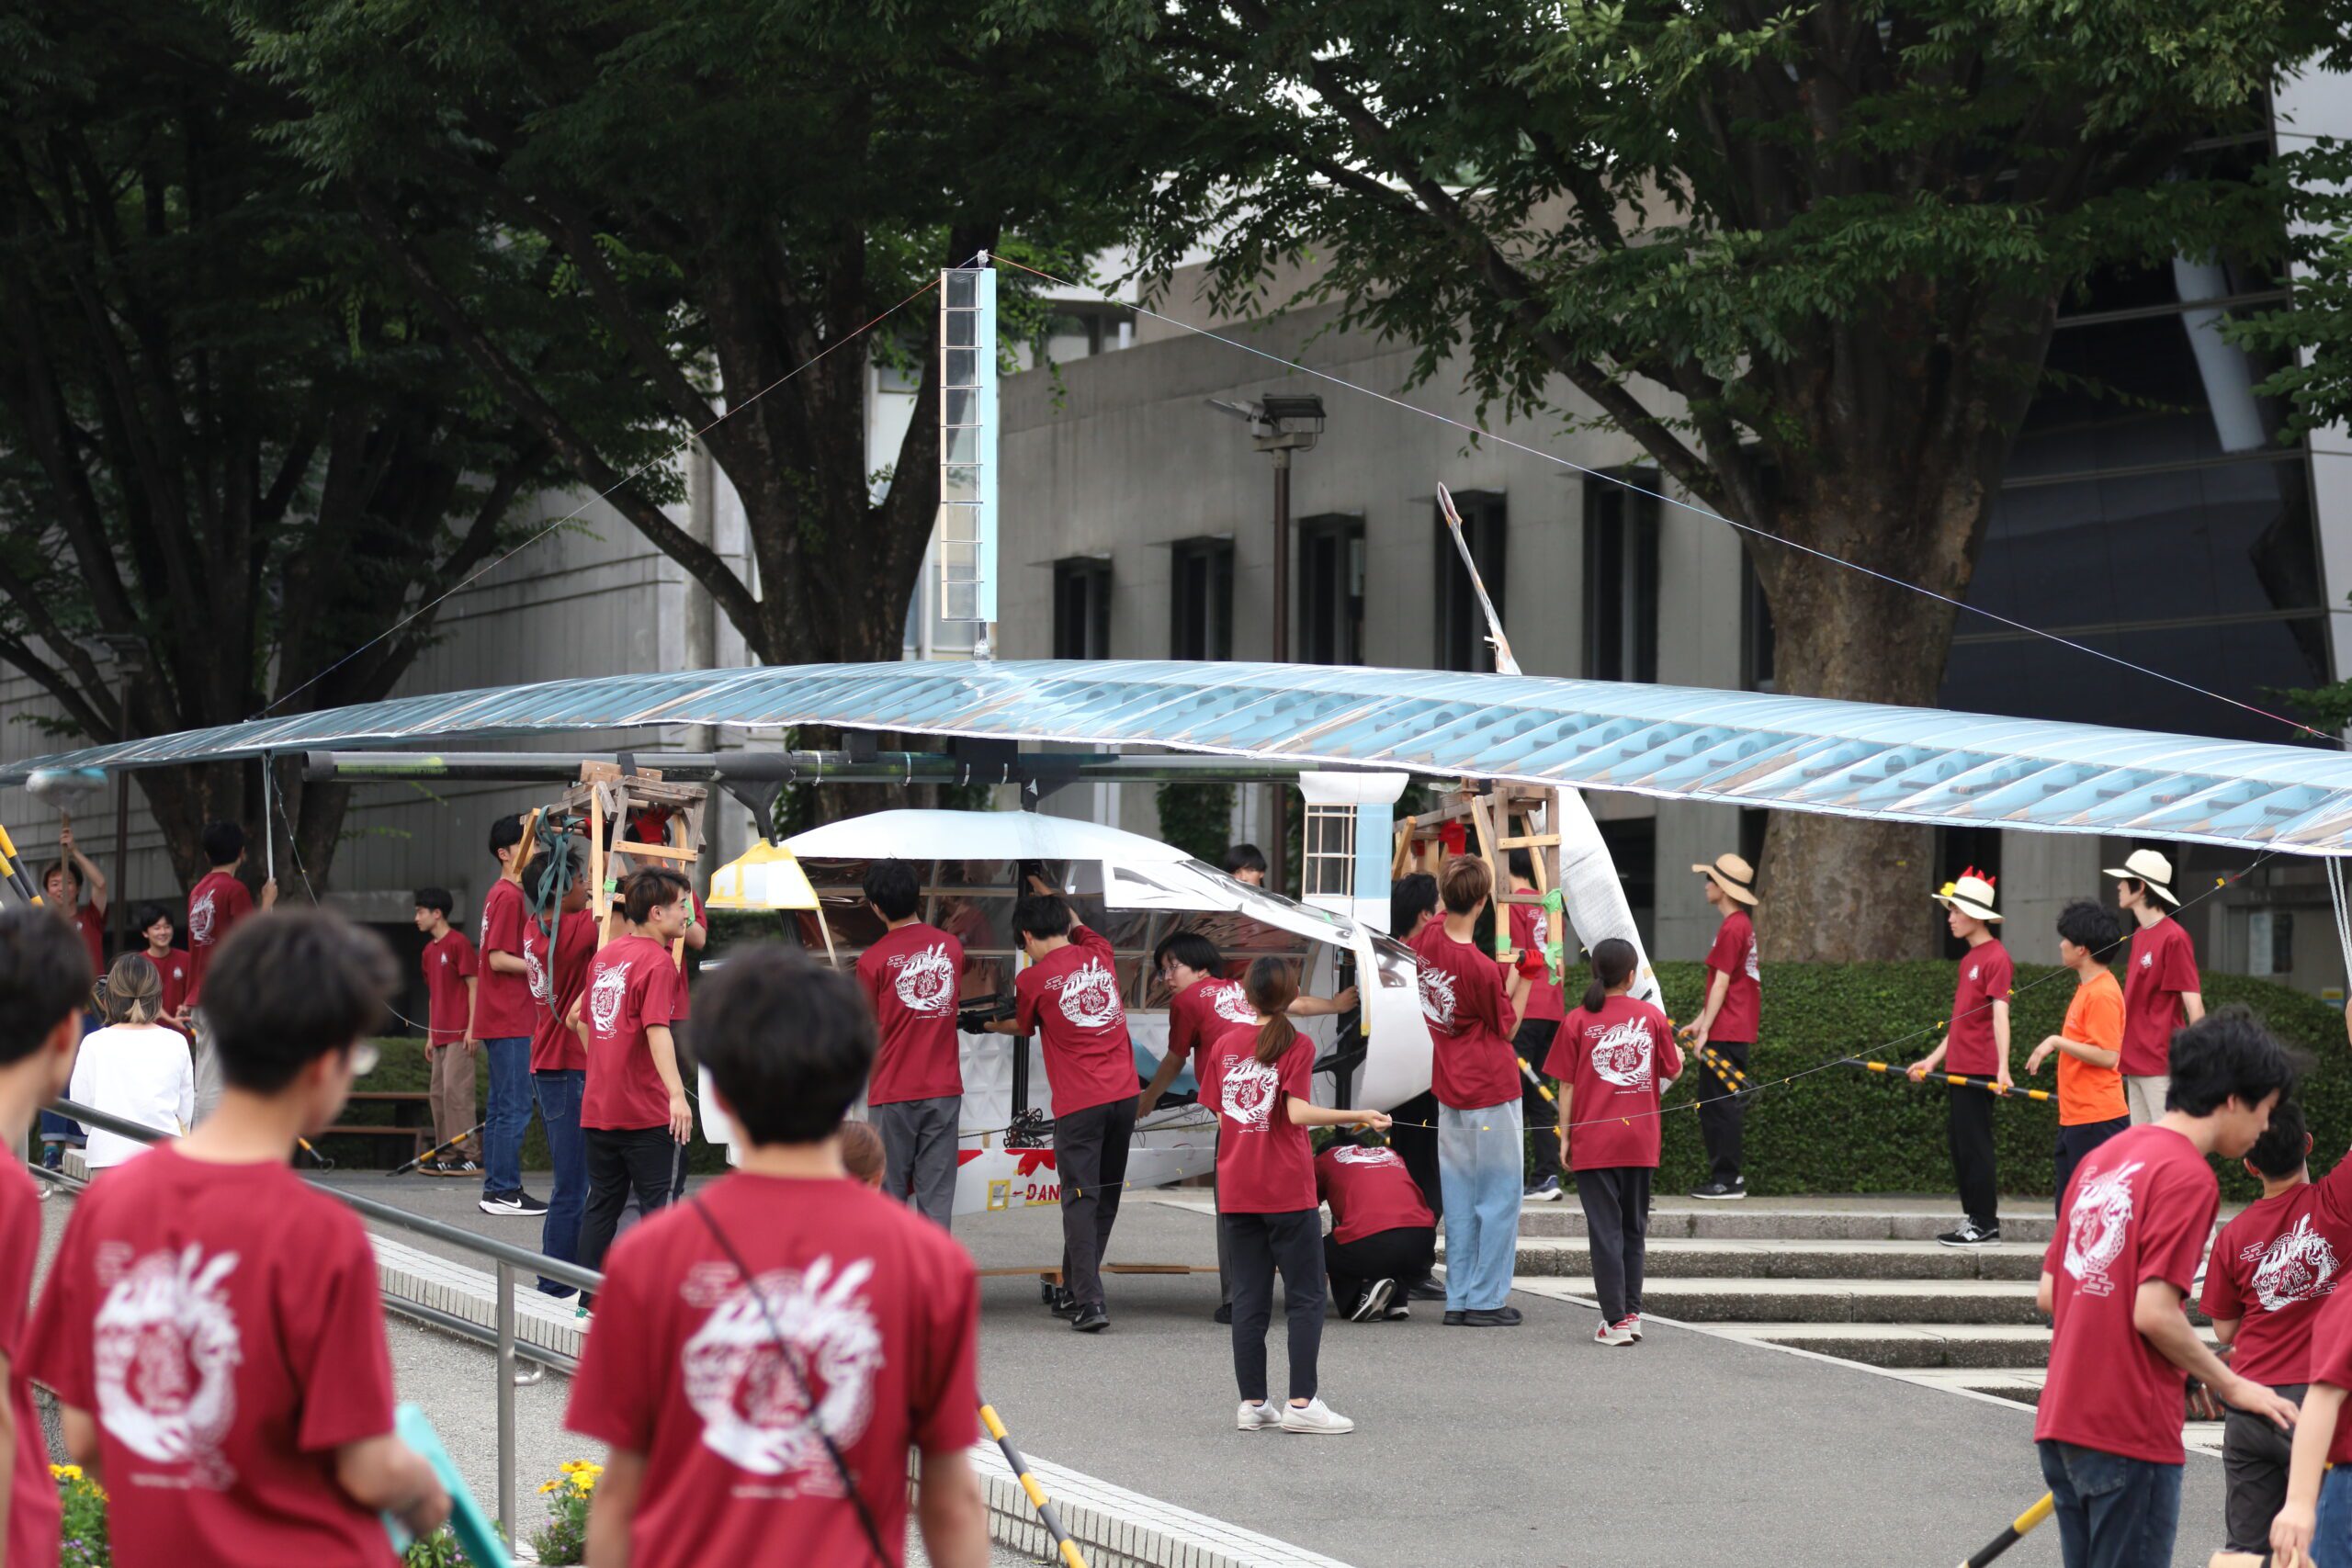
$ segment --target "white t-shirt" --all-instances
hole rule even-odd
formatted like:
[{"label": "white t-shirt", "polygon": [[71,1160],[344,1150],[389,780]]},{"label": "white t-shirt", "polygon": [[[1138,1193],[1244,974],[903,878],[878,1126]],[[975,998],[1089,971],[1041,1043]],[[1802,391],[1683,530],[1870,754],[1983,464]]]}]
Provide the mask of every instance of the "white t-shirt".
[{"label": "white t-shirt", "polygon": [[[112,1025],[92,1032],[81,1042],[68,1094],[76,1102],[175,1136],[191,1125],[195,1113],[195,1082],[189,1048],[184,1035],[161,1025]],[[121,1164],[148,1146],[135,1139],[88,1127],[85,1163],[93,1169]]]}]

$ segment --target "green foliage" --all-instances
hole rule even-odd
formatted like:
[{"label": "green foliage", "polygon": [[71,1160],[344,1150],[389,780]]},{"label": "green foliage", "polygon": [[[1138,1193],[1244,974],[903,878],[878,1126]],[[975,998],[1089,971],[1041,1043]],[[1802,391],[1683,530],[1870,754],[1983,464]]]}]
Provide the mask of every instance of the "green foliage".
[{"label": "green foliage", "polygon": [[1166,842],[1213,866],[1218,864],[1230,840],[1236,786],[1228,783],[1170,782],[1158,784],[1155,795],[1159,824],[1159,837]]},{"label": "green foliage", "polygon": [[530,1541],[538,1562],[550,1568],[584,1562],[587,1517],[594,1488],[605,1468],[590,1461],[564,1461],[560,1474],[542,1483],[537,1490],[547,1498],[548,1524],[531,1533]]},{"label": "green foliage", "polygon": [[50,1465],[51,1473],[59,1489],[62,1516],[59,1568],[110,1568],[113,1562],[108,1529],[107,1493],[97,1483],[85,1477],[79,1465]]}]

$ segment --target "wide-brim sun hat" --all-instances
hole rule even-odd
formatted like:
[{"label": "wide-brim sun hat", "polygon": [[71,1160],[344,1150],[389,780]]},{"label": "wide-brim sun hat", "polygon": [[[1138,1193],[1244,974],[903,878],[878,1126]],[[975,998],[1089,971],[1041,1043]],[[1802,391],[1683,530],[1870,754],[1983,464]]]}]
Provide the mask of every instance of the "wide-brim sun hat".
[{"label": "wide-brim sun hat", "polygon": [[1755,906],[1758,901],[1753,888],[1755,874],[1748,863],[1739,855],[1725,852],[1711,863],[1693,863],[1690,868],[1692,872],[1707,876],[1730,897],[1745,905]]},{"label": "wide-brim sun hat", "polygon": [[1935,901],[1981,921],[1996,924],[2004,919],[1995,907],[1996,893],[1994,878],[1970,867],[1952,882],[1947,883],[1931,897]]},{"label": "wide-brim sun hat", "polygon": [[2168,858],[2160,852],[2149,849],[2140,849],[2130,853],[2121,868],[2106,868],[2103,874],[2110,877],[2138,881],[2168,904],[2178,908],[2180,900],[2173,890],[2174,869]]}]

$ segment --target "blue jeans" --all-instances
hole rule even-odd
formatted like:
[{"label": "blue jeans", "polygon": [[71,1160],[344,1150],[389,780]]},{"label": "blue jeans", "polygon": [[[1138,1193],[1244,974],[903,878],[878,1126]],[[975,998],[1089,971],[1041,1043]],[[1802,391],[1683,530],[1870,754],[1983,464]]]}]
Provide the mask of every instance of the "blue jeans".
[{"label": "blue jeans", "polygon": [[489,1066],[487,1107],[483,1136],[485,1155],[484,1196],[493,1196],[521,1190],[520,1152],[529,1122],[532,1094],[528,1037],[512,1037],[481,1042]]},{"label": "blue jeans", "polygon": [[[543,1226],[542,1252],[561,1261],[577,1262],[579,1232],[585,1204],[585,1170],[580,1116],[584,1089],[585,1072],[578,1069],[536,1070],[530,1076],[553,1167],[552,1185]],[[538,1290],[550,1294],[566,1294],[575,1287],[540,1277]]]},{"label": "blue jeans", "polygon": [[1505,1305],[1514,1268],[1524,1172],[1522,1107],[1517,1098],[1499,1105],[1465,1111],[1440,1105],[1437,1134],[1442,1191],[1446,1228],[1446,1311],[1490,1311]]},{"label": "blue jeans", "polygon": [[2042,1472],[2053,1496],[2065,1568],[2171,1568],[2177,1525],[2184,1465],[2129,1458],[2056,1440],[2038,1442]]},{"label": "blue jeans", "polygon": [[2352,1466],[2340,1465],[2324,1472],[2316,1509],[2315,1527],[2309,1557],[2317,1568],[2352,1568]]}]

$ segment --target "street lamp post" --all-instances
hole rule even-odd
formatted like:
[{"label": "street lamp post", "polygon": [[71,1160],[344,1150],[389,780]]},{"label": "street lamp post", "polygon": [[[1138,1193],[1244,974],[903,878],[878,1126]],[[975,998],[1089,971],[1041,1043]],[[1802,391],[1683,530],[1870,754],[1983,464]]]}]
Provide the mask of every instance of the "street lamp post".
[{"label": "street lamp post", "polygon": [[[1325,411],[1321,397],[1312,394],[1272,394],[1249,403],[1216,399],[1207,400],[1209,407],[1247,423],[1255,449],[1272,456],[1273,466],[1273,508],[1271,637],[1272,661],[1290,660],[1290,483],[1293,453],[1312,450],[1326,427]],[[1288,786],[1270,785],[1272,795],[1269,882],[1278,892],[1285,886]]]}]

